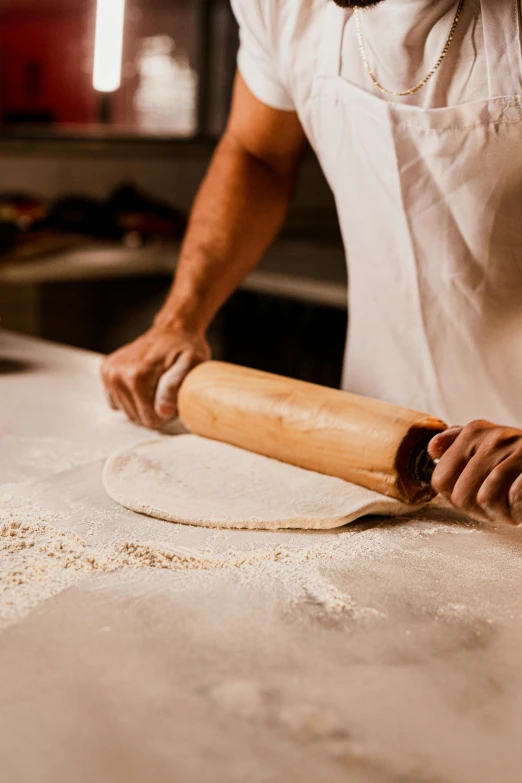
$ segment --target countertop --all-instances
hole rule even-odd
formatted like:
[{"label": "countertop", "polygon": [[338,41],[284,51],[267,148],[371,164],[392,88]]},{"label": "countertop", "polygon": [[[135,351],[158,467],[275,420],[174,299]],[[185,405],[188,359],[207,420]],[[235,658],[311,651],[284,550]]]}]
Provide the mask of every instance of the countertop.
[{"label": "countertop", "polygon": [[[11,610],[21,589],[27,600],[18,614],[11,612],[0,587],[0,765],[2,779],[11,783],[177,782],[190,783],[346,783],[520,783],[522,764],[522,531],[478,524],[439,508],[391,521],[376,519],[328,533],[271,533],[207,530],[157,521],[123,510],[106,497],[101,482],[102,462],[113,450],[152,437],[107,408],[98,378],[99,356],[0,331],[0,531],[23,529],[37,561],[47,558],[47,568],[23,572],[11,582]],[[112,569],[110,555],[124,550],[148,555],[127,568]],[[205,552],[220,556],[222,567],[204,571]],[[69,565],[63,580],[48,581],[65,556]],[[0,535],[0,573],[9,567]],[[52,550],[43,545],[56,533],[60,544]],[[34,585],[46,585],[47,594],[35,598]]]}]

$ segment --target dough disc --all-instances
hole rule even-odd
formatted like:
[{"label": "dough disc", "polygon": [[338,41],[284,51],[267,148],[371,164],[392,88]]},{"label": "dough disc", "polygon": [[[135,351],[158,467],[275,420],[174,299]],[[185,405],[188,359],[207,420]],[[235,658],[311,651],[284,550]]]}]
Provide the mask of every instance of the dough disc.
[{"label": "dough disc", "polygon": [[397,501],[339,479],[309,471],[240,449],[230,445],[192,435],[179,435],[145,442],[115,454],[106,461],[103,476],[104,486],[110,497],[128,509],[164,520],[206,527],[264,529],[296,528],[301,529],[329,529],[345,525],[367,514],[398,515],[413,509]]}]

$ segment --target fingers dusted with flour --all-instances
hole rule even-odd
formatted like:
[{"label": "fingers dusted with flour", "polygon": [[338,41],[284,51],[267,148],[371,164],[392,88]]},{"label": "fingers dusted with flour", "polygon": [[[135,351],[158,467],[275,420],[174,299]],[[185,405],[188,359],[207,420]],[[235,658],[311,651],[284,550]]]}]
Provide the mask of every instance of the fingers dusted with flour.
[{"label": "fingers dusted with flour", "polygon": [[109,356],[102,365],[102,376],[108,399],[112,407],[124,411],[132,422],[157,430],[177,415],[177,396],[179,388],[187,373],[198,364],[210,358],[210,350],[204,336],[181,327],[156,325],[137,340]]},{"label": "fingers dusted with flour", "polygon": [[173,365],[161,377],[156,390],[154,409],[157,416],[162,419],[170,419],[177,415],[177,400],[180,387],[188,373],[205,359],[210,358],[209,353],[203,345],[200,346],[192,345],[180,353]]},{"label": "fingers dusted with flour", "polygon": [[484,420],[476,420],[464,427],[454,427],[435,437],[430,444],[430,455],[439,462],[435,470],[432,483],[435,489],[459,510],[481,520],[498,521],[514,524],[522,524],[522,430],[498,426]]}]

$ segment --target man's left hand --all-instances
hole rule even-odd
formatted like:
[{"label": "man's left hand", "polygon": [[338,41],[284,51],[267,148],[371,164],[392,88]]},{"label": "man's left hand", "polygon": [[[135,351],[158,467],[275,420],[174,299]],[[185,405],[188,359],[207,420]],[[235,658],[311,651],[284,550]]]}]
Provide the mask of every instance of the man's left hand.
[{"label": "man's left hand", "polygon": [[501,521],[513,524],[522,524],[522,430],[499,426],[478,419],[463,427],[453,427],[435,437],[430,443],[429,450],[431,458],[440,460],[435,470],[432,482],[433,487],[458,510],[482,521]]}]

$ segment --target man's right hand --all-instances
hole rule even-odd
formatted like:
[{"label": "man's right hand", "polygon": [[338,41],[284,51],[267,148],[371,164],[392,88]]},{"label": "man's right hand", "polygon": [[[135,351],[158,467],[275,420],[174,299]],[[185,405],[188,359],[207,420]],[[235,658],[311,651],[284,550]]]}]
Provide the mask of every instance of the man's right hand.
[{"label": "man's right hand", "polygon": [[102,377],[110,404],[115,409],[123,410],[131,421],[152,429],[159,429],[177,415],[177,398],[180,386],[191,369],[210,358],[210,349],[204,335],[191,332],[182,327],[154,325],[150,330],[133,342],[107,357],[102,364]]}]

